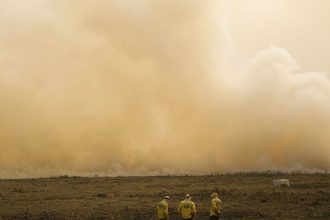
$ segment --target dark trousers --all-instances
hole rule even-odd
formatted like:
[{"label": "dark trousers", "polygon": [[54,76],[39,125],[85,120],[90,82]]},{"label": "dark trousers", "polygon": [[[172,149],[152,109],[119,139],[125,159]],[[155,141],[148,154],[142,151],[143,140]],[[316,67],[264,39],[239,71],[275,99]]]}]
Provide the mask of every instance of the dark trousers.
[{"label": "dark trousers", "polygon": [[209,220],[219,220],[219,216],[210,216]]}]

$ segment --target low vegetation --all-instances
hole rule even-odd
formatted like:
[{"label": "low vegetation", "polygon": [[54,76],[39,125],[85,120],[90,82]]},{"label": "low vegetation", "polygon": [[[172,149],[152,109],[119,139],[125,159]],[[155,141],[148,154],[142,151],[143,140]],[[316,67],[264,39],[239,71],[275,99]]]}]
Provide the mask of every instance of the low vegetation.
[{"label": "low vegetation", "polygon": [[[169,204],[170,220],[176,220],[180,219],[176,212],[177,205],[186,193],[190,193],[196,205],[198,213],[197,219],[201,220],[208,219],[211,191],[218,191],[223,203],[221,219],[330,219],[330,174],[315,174],[295,173],[291,174],[279,173],[236,173],[234,174],[216,174],[204,176],[167,176],[145,177],[72,177],[66,176],[37,179],[7,180],[0,180],[0,220],[19,219],[85,219],[148,220],[155,219],[155,205],[166,193],[172,197]],[[289,179],[292,187],[274,187],[271,180],[275,178],[285,178]]]}]

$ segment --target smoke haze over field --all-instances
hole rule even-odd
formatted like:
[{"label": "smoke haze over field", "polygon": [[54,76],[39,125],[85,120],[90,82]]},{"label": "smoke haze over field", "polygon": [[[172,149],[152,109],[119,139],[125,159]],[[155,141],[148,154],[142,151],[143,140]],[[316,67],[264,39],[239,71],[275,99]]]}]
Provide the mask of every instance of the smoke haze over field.
[{"label": "smoke haze over field", "polygon": [[283,1],[279,0],[215,1],[178,1],[86,0],[82,1],[44,0],[27,1],[21,0],[0,0],[0,178],[31,177],[67,174],[72,175],[141,175],[187,173],[205,173],[223,171],[281,169],[298,169],[309,170],[330,168],[330,64],[327,60],[330,56],[330,27],[329,2],[325,0],[308,1],[302,0]]}]

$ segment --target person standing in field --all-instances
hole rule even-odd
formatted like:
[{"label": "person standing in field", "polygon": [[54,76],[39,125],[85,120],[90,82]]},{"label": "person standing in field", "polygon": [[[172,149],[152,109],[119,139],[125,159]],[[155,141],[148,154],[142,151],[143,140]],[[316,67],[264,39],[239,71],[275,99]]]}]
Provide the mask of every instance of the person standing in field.
[{"label": "person standing in field", "polygon": [[179,214],[180,213],[183,220],[192,220],[196,215],[196,207],[194,203],[191,199],[191,195],[187,193],[184,200],[180,202],[178,209]]},{"label": "person standing in field", "polygon": [[211,194],[211,198],[212,198],[211,202],[210,217],[209,219],[212,220],[219,220],[221,206],[222,204],[222,202],[218,196],[218,194],[214,192],[214,193]]},{"label": "person standing in field", "polygon": [[157,211],[158,219],[161,220],[168,220],[168,200],[170,200],[170,197],[169,196],[165,196],[164,199],[157,204]]}]

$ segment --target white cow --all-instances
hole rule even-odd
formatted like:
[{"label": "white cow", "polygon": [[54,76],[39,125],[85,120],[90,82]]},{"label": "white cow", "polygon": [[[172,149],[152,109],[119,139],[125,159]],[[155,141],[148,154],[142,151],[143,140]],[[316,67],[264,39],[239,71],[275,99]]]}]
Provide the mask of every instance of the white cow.
[{"label": "white cow", "polygon": [[280,187],[282,185],[287,185],[285,186],[292,187],[290,185],[290,181],[287,179],[275,179],[274,178],[273,183],[275,186]]}]

